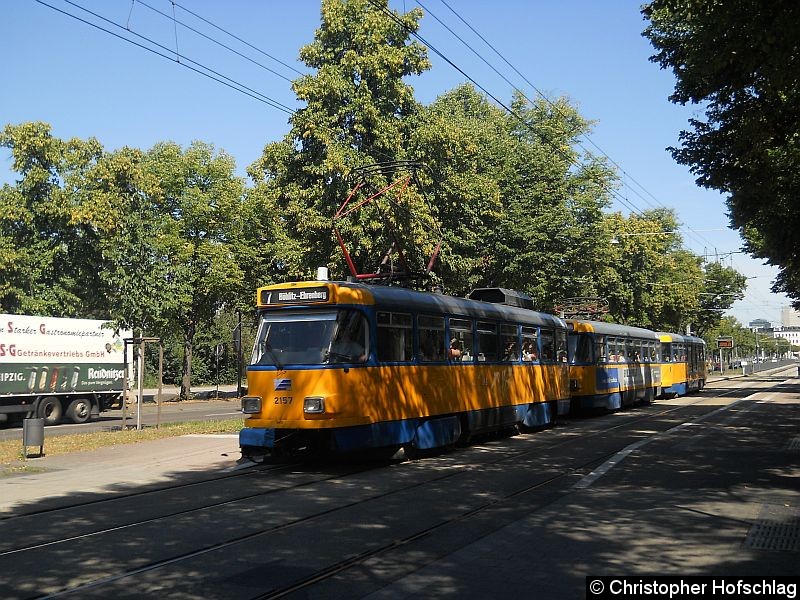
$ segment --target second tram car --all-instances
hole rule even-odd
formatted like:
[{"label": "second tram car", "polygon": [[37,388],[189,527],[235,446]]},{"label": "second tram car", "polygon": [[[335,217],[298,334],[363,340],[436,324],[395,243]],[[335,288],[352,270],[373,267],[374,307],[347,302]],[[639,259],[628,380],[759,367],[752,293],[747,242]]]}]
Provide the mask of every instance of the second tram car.
[{"label": "second tram car", "polygon": [[542,427],[569,406],[566,322],[555,316],[513,306],[389,287],[340,282],[314,281],[267,286],[256,291],[259,325],[253,356],[248,371],[248,395],[241,402],[247,418],[239,439],[244,457],[305,451],[351,451],[375,448],[421,450],[447,446],[476,434],[515,427]]},{"label": "second tram car", "polygon": [[658,335],[650,330],[610,323],[578,320],[568,320],[569,333],[570,387],[572,410],[579,411],[598,408],[613,410],[639,402],[650,402],[661,393],[661,343]]}]

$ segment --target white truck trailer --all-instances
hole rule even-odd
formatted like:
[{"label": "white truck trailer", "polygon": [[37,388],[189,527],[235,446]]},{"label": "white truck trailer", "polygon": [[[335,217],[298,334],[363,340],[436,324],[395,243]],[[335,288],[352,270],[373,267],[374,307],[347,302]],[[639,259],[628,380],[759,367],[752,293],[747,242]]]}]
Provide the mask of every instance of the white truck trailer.
[{"label": "white truck trailer", "polygon": [[56,424],[64,417],[75,423],[83,423],[107,409],[120,406],[125,383],[124,339],[132,337],[129,331],[115,332],[106,321],[18,315],[0,314],[0,421],[28,416],[44,418],[46,424]]}]

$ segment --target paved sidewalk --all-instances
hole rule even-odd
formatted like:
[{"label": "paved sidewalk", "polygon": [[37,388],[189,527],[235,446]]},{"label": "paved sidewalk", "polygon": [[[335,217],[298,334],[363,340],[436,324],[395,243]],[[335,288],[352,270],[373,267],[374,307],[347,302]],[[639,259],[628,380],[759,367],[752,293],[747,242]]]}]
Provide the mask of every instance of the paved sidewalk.
[{"label": "paved sidewalk", "polygon": [[11,514],[22,514],[66,506],[91,497],[138,492],[149,486],[157,487],[173,481],[185,482],[233,469],[240,455],[237,434],[215,434],[211,435],[190,435],[125,445],[106,447],[90,451],[29,459],[25,464],[34,471],[0,478],[0,517]]}]

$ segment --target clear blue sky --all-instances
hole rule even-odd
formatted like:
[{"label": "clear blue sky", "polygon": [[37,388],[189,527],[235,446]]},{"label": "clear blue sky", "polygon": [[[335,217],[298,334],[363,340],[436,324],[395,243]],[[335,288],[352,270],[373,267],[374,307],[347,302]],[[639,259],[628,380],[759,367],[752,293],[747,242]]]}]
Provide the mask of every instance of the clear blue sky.
[{"label": "clear blue sky", "polygon": [[[677,144],[678,133],[699,109],[672,105],[667,99],[673,87],[673,76],[648,60],[653,50],[641,33],[645,25],[635,1],[446,0],[456,11],[547,97],[567,96],[587,119],[597,122],[591,139],[624,170],[622,196],[641,210],[661,205],[676,209],[683,224],[684,244],[699,254],[719,255],[750,279],[745,299],[730,312],[745,324],[757,317],[780,323],[780,307],[789,301],[768,291],[776,271],[742,254],[728,254],[741,248],[737,233],[728,229],[723,196],[697,187],[687,168],[675,164],[665,147]],[[128,145],[145,149],[168,139],[186,146],[195,139],[211,143],[235,157],[240,173],[259,156],[263,146],[288,132],[287,114],[32,0],[5,0],[0,11],[0,46],[5,68],[0,115],[0,126],[38,120],[51,124],[56,137],[97,137],[108,151]],[[311,41],[319,21],[319,1],[177,0],[176,18],[248,56],[250,61],[229,52],[151,9],[172,15],[173,5],[167,0],[73,0],[77,4],[165,46],[173,53],[176,46],[181,54],[293,109],[298,107],[288,81],[307,68],[296,60],[301,46]],[[445,22],[532,100],[538,93],[515,74],[439,0],[421,0],[427,11],[419,33],[476,81],[506,103],[513,89],[432,17]],[[420,102],[427,103],[466,79],[431,51],[432,70],[410,81]],[[62,0],[43,1],[147,45],[152,45]],[[8,151],[0,149],[0,182],[13,181]],[[258,48],[258,52],[192,16],[182,6]],[[390,0],[390,7],[402,11],[419,5],[414,0]],[[621,203],[611,209],[629,212]],[[289,65],[280,65],[261,51]]]}]

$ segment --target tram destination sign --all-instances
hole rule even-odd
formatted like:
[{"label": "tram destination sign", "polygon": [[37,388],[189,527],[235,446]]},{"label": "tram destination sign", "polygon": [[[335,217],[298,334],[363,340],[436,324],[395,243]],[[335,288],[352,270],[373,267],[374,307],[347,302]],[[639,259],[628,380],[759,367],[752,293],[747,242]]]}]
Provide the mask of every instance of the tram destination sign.
[{"label": "tram destination sign", "polygon": [[329,289],[326,287],[315,287],[311,288],[298,288],[280,289],[262,290],[261,295],[261,304],[266,305],[308,303],[324,303],[329,301]]},{"label": "tram destination sign", "polygon": [[732,338],[717,338],[717,349],[731,349],[735,346]]}]

